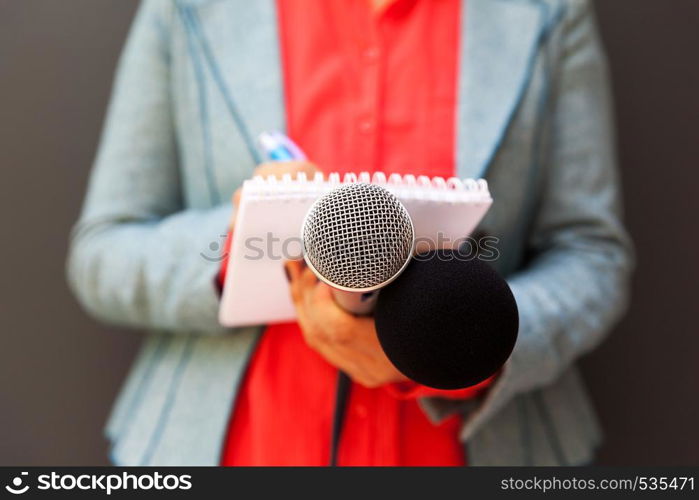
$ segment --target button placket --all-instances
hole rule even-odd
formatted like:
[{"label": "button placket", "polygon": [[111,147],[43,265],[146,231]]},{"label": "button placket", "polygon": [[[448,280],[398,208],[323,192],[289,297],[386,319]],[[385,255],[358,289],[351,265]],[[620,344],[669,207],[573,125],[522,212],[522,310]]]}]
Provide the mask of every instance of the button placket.
[{"label": "button placket", "polygon": [[361,67],[362,86],[364,90],[356,126],[364,153],[361,167],[370,171],[376,170],[377,162],[377,145],[378,136],[377,132],[379,116],[379,97],[381,92],[380,69],[380,52],[376,45],[377,41],[376,27],[372,26],[372,35],[373,43],[363,50],[360,57],[364,63]]}]

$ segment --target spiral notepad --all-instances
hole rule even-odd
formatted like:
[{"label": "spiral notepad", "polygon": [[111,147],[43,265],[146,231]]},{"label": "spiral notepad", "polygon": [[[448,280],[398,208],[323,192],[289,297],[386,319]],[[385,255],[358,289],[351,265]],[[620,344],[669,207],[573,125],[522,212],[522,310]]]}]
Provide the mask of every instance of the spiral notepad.
[{"label": "spiral notepad", "polygon": [[493,202],[485,180],[461,179],[392,174],[388,177],[381,173],[347,174],[343,177],[335,173],[325,176],[318,174],[311,180],[302,175],[295,180],[288,176],[282,179],[257,177],[244,183],[238,211],[219,314],[219,322],[227,327],[285,322],[295,320],[295,314],[283,268],[283,261],[302,257],[301,228],[306,213],[316,199],[343,183],[360,182],[379,184],[389,190],[404,204],[412,219],[417,242],[432,246],[453,246],[472,232]]}]

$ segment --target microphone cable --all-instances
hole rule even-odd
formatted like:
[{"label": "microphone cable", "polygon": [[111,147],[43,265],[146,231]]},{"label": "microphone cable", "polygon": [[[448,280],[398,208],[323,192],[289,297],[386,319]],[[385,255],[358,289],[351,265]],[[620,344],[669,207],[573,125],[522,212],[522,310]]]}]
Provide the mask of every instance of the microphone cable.
[{"label": "microphone cable", "polygon": [[337,462],[342,432],[344,424],[351,386],[351,380],[348,375],[341,371],[338,371],[334,412],[333,419],[329,465],[333,467],[338,466]]}]

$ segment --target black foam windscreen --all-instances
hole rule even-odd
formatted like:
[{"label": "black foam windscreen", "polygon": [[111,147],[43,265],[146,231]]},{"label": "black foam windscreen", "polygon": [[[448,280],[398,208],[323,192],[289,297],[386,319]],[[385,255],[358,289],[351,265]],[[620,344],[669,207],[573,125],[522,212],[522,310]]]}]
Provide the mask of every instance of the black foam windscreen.
[{"label": "black foam windscreen", "polygon": [[395,367],[409,378],[423,385],[440,389],[457,389],[472,386],[495,374],[508,359],[515,345],[519,323],[518,309],[513,295],[505,280],[487,263],[478,259],[466,260],[464,255],[452,250],[437,250],[416,257],[396,280],[381,290],[375,312],[376,329],[381,346]]}]

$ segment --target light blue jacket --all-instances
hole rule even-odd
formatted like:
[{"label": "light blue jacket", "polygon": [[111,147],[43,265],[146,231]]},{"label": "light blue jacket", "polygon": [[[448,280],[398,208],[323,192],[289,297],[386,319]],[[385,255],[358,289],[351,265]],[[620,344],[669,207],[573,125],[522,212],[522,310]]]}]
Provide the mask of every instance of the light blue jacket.
[{"label": "light blue jacket", "polygon": [[[217,465],[235,394],[261,327],[227,330],[217,324],[218,295],[212,283],[219,265],[203,257],[226,230],[231,210],[229,196],[251,174],[260,154],[248,140],[264,129],[284,129],[284,106],[274,2],[269,0],[145,0],[137,15],[120,62],[104,131],[81,217],[73,230],[68,269],[71,286],[87,311],[103,320],[144,329],[149,333],[114,408],[107,430],[113,444],[112,459],[119,464],[172,465]],[[454,411],[464,414],[462,434],[470,464],[579,464],[591,461],[601,433],[573,361],[598,344],[625,307],[631,263],[630,244],[621,222],[606,67],[587,0],[469,0],[465,1],[458,98],[456,155],[459,177],[487,177],[495,202],[481,227],[501,239],[498,267],[508,278],[519,307],[521,324],[517,346],[499,379],[482,401],[421,400],[422,407],[435,422]]]}]

